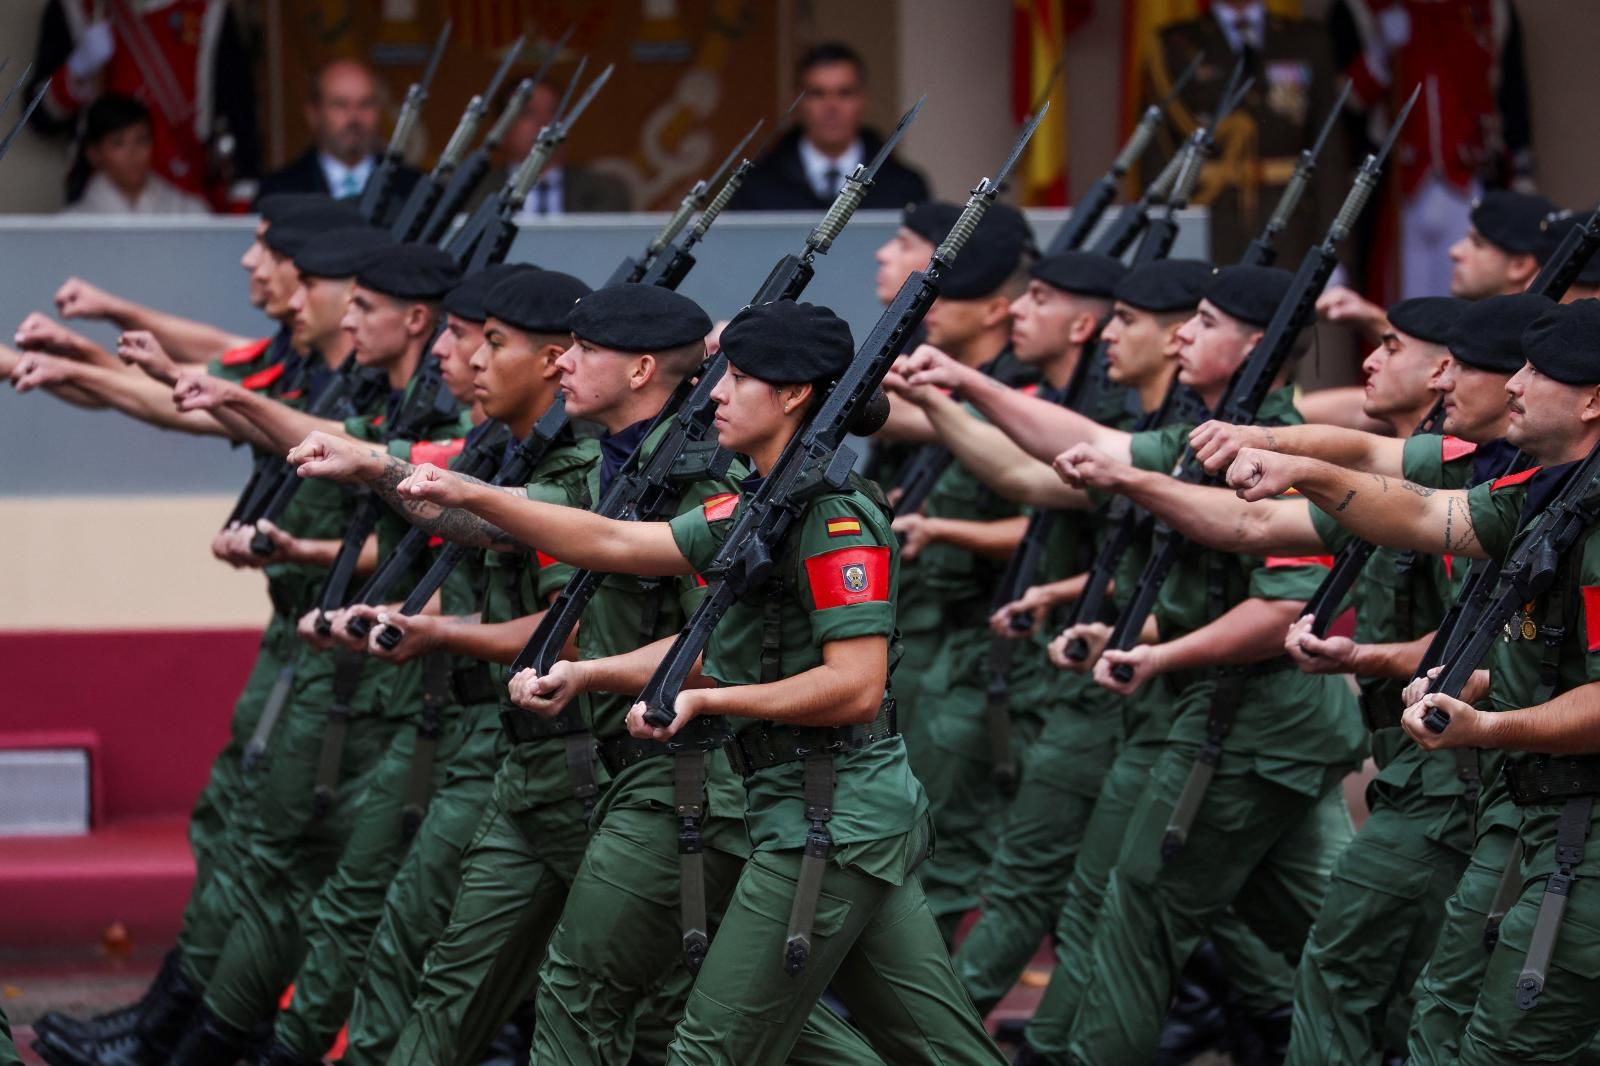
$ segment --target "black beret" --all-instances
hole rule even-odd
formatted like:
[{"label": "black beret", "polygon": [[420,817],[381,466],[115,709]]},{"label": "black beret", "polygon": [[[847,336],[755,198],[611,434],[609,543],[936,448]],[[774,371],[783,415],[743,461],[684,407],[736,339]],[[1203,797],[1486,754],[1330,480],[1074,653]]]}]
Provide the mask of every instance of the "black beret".
[{"label": "black beret", "polygon": [[1540,224],[1545,217],[1557,210],[1556,205],[1544,197],[1505,190],[1495,190],[1487,193],[1474,204],[1470,217],[1473,227],[1489,242],[1507,252],[1515,254],[1536,252],[1540,244]]},{"label": "black beret", "polygon": [[567,326],[573,334],[603,347],[630,352],[652,352],[679,347],[705,338],[712,328],[711,320],[700,306],[688,297],[660,286],[624,283],[607,286],[583,296],[572,309]]},{"label": "black beret", "polygon": [[1589,298],[1562,305],[1550,305],[1544,314],[1528,325],[1522,336],[1522,347],[1528,361],[1541,374],[1570,385],[1591,385],[1600,383],[1600,300]]},{"label": "black beret", "polygon": [[1493,297],[1471,302],[1459,315],[1448,343],[1449,350],[1456,360],[1470,367],[1508,375],[1520,370],[1526,360],[1522,345],[1523,331],[1554,305],[1548,298],[1535,294],[1521,293]]},{"label": "black beret", "polygon": [[1269,323],[1289,289],[1293,276],[1286,270],[1270,267],[1234,265],[1215,268],[1202,296],[1226,314],[1249,325],[1264,327]]},{"label": "black beret", "polygon": [[369,226],[358,212],[348,205],[332,201],[322,204],[310,204],[287,211],[270,224],[262,239],[263,243],[278,255],[294,259],[311,239],[330,230]]},{"label": "black beret", "polygon": [[1444,345],[1450,342],[1456,322],[1470,302],[1461,298],[1428,296],[1402,300],[1391,307],[1387,315],[1388,321],[1397,331],[1427,343]]},{"label": "black beret", "polygon": [[577,301],[591,292],[589,285],[572,275],[549,270],[521,270],[501,279],[489,292],[483,301],[486,314],[513,327],[529,332],[566,335],[569,331],[569,319]]},{"label": "black beret", "polygon": [[268,194],[259,198],[255,204],[255,211],[271,225],[288,213],[310,206],[327,206],[336,202],[331,196],[322,193],[306,192],[282,192]]},{"label": "black beret", "polygon": [[537,269],[532,263],[500,263],[491,265],[467,276],[444,297],[443,307],[449,313],[472,322],[481,323],[489,316],[484,303],[487,295],[500,282],[516,273]]},{"label": "black beret", "polygon": [[[1031,229],[1020,211],[1006,204],[996,203],[991,205],[941,281],[940,295],[954,299],[977,299],[991,295],[1015,272],[1025,253],[1035,253],[1036,247]],[[937,246],[944,241],[963,211],[963,206],[939,201],[929,201],[906,207],[902,221],[905,226]]]},{"label": "black beret", "polygon": [[[1540,247],[1536,255],[1541,266],[1548,262],[1568,234],[1586,220],[1588,216],[1564,211],[1546,217],[1541,223],[1541,236]],[[1574,280],[1575,284],[1586,286],[1600,286],[1600,254],[1590,258]]]},{"label": "black beret", "polygon": [[1127,267],[1119,260],[1102,254],[1080,251],[1070,251],[1041,259],[1031,269],[1031,276],[1056,289],[1085,296],[1111,298],[1116,286],[1127,273]]},{"label": "black beret", "polygon": [[320,231],[306,239],[294,256],[295,265],[302,274],[322,278],[348,278],[354,276],[364,258],[376,250],[392,246],[395,242],[386,231],[365,225]]},{"label": "black beret", "polygon": [[402,300],[438,300],[461,281],[461,271],[453,257],[436,247],[419,244],[398,244],[369,254],[362,261],[356,276],[357,285]]},{"label": "black beret", "polygon": [[1158,314],[1193,310],[1198,304],[1211,278],[1213,267],[1209,262],[1191,259],[1164,259],[1129,270],[1114,288],[1113,295],[1115,299],[1138,309]]},{"label": "black beret", "polygon": [[719,343],[730,364],[761,380],[775,385],[830,381],[839,376],[850,364],[854,355],[854,342],[849,326],[828,307],[790,301],[777,301],[744,307],[724,329]]}]

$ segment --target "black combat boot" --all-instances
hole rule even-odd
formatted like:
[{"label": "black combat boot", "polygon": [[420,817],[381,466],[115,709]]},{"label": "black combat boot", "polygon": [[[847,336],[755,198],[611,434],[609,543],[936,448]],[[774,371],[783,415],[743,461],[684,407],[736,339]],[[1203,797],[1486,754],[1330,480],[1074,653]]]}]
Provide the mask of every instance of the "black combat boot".
[{"label": "black combat boot", "polygon": [[1283,1007],[1264,1015],[1245,1015],[1238,1011],[1233,1012],[1235,1017],[1230,1027],[1230,1055],[1235,1066],[1281,1066],[1286,1057],[1292,1022],[1292,1007]]},{"label": "black combat boot", "polygon": [[304,1059],[274,1036],[269,1040],[257,1059],[257,1066],[323,1066],[320,1058]]},{"label": "black combat boot", "polygon": [[1211,944],[1206,941],[1194,952],[1181,975],[1177,992],[1164,1022],[1155,1066],[1181,1066],[1204,1053],[1221,1047],[1228,1036],[1226,1003],[1227,987],[1226,976]]},{"label": "black combat boot", "polygon": [[73,1045],[82,1045],[131,1033],[137,1026],[139,1018],[159,989],[169,982],[178,971],[181,955],[175,947],[167,953],[158,972],[140,999],[134,1003],[88,1019],[79,1019],[54,1011],[42,1014],[33,1027],[37,1035],[50,1033]]},{"label": "black combat boot", "polygon": [[170,1059],[171,1066],[234,1066],[244,1055],[249,1039],[249,1033],[226,1023],[202,1006],[195,1014],[191,1023],[174,1050]]},{"label": "black combat boot", "polygon": [[134,1030],[117,1036],[79,1043],[54,1033],[41,1034],[32,1047],[52,1066],[166,1066],[190,1019],[200,1007],[202,991],[184,976],[179,967],[173,966],[165,981],[153,986]]}]

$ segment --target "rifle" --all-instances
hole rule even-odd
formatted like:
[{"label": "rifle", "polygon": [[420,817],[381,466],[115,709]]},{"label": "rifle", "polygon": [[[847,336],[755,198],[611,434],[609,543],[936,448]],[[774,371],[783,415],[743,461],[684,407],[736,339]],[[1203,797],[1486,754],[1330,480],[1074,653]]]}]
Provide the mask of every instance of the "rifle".
[{"label": "rifle", "polygon": [[[1215,416],[1224,421],[1244,425],[1254,420],[1256,411],[1292,351],[1299,334],[1315,317],[1315,302],[1337,264],[1335,246],[1344,239],[1375,190],[1385,162],[1421,88],[1409,100],[1377,153],[1366,157],[1347,196],[1321,243],[1307,253],[1260,341],[1245,360],[1226,389]],[[1164,541],[1146,565],[1128,605],[1116,622],[1108,647],[1124,651],[1134,646],[1166,578],[1188,542],[1164,526],[1158,526],[1158,535]],[[1216,483],[1195,459],[1192,449],[1186,448],[1175,476],[1192,484]],[[1126,681],[1132,678],[1132,669],[1120,663],[1111,669],[1117,680]]]},{"label": "rifle", "polygon": [[1315,170],[1317,160],[1339,117],[1352,90],[1352,82],[1347,78],[1312,146],[1302,151],[1291,177],[1280,196],[1276,209],[1261,234],[1252,241],[1245,254],[1245,261],[1268,265],[1276,258],[1275,241],[1293,214]]},{"label": "rifle", "polygon": [[[481,145],[472,151],[450,176],[448,184],[423,226],[420,239],[431,244],[439,244],[462,207],[470,198],[490,171],[492,154],[499,149],[511,126],[521,114],[536,86],[540,83],[576,28],[570,26],[563,35],[546,53],[543,61],[533,76],[520,81]],[[485,93],[485,98],[492,106],[494,92]]]},{"label": "rifle", "polygon": [[[26,105],[16,121],[0,141],[0,158],[4,157],[15,138],[41,103],[49,88],[49,79],[46,79]],[[0,112],[4,111],[19,88],[25,83],[32,71],[31,62],[23,71],[18,80],[7,93],[5,99],[0,102]]]},{"label": "rifle", "polygon": [[[1161,234],[1151,246],[1151,258],[1163,257],[1177,237],[1176,214],[1186,203],[1198,178],[1202,154],[1209,149],[1211,137],[1209,128],[1197,129],[1183,149],[1173,157],[1136,204],[1123,210],[1107,232],[1089,251],[1119,258],[1147,226],[1157,225]],[[941,445],[929,443],[917,448],[903,470],[897,486],[898,494],[895,506],[897,513],[910,514],[920,510],[944,473],[954,461],[953,454]],[[1253,81],[1247,80],[1239,86],[1231,83],[1218,116],[1219,123],[1241,100]],[[1168,204],[1167,216],[1159,221],[1152,219],[1152,208],[1158,204]],[[1242,74],[1242,63],[1233,70],[1235,80]],[[992,362],[985,373],[992,373],[998,368]]]},{"label": "rifle", "polygon": [[428,89],[437,71],[452,29],[452,21],[447,18],[434,45],[420,80],[411,84],[399,112],[386,149],[363,191],[358,204],[359,211],[368,221],[378,225],[386,215],[394,178],[404,162],[405,148],[421,115],[421,109],[427,98]]},{"label": "rifle", "polygon": [[1132,167],[1148,148],[1168,106],[1185,88],[1198,69],[1202,57],[1196,55],[1160,103],[1148,106],[1107,171],[1097,179],[1051,240],[1044,255],[1053,256],[1082,247],[1115,198],[1120,185]]},{"label": "rifle", "polygon": [[[515,219],[532,187],[552,155],[565,140],[571,126],[589,105],[598,91],[609,79],[615,68],[611,65],[595,78],[573,106],[569,113],[561,114],[541,131],[532,149],[496,197],[485,201],[446,245],[447,249],[465,262],[464,270],[470,274],[491,263],[503,261],[517,233]],[[573,86],[569,86],[569,94],[578,81],[575,74]]]},{"label": "rifle", "polygon": [[[524,484],[551,449],[566,433],[569,425],[563,397],[559,395],[524,438],[519,440],[503,465],[493,454],[486,454],[474,463],[470,477],[498,467],[491,483],[497,487]],[[426,573],[408,595],[400,609],[401,614],[411,616],[419,613],[472,548],[461,543],[450,543],[443,548]],[[403,630],[386,625],[377,635],[378,644],[391,651],[402,641]],[[364,636],[370,628],[365,619],[352,619],[346,629],[354,636]],[[402,540],[402,546],[414,537],[417,545],[425,547],[430,535],[420,529],[411,529]],[[382,602],[382,596],[369,593],[362,601],[374,604]]]},{"label": "rifle", "polygon": [[783,450],[758,492],[744,503],[730,533],[706,574],[711,581],[705,598],[641,694],[647,720],[656,727],[672,724],[674,701],[716,623],[739,596],[759,586],[771,570],[776,550],[811,493],[843,488],[857,456],[844,443],[849,427],[877,388],[938,293],[939,280],[970,237],[1048,109],[1048,103],[1028,121],[995,178],[980,180],[973,190],[960,217],[923,270],[912,272],[860,346],[849,367]]},{"label": "rifle", "polygon": [[719,189],[732,171],[742,152],[766,121],[761,118],[723,160],[710,177],[698,180],[688,191],[660,231],[653,236],[639,258],[625,257],[606,282],[607,286],[641,281],[656,258],[667,249],[687,225],[694,214],[704,209],[714,189]]},{"label": "rifle", "polygon": [[[670,419],[673,424],[645,461],[642,455],[643,443],[625,462],[597,511],[603,516],[626,521],[658,521],[673,506],[683,485],[725,473],[731,456],[707,439],[716,407],[709,395],[726,369],[726,357],[718,353],[693,384],[686,380],[657,416],[644,441],[651,440],[660,424]],[[763,282],[750,304],[798,299],[814,273],[815,256],[826,253],[858,207],[881,166],[919,112],[924,99],[919,99],[898,123],[872,161],[858,166],[848,177],[822,221],[809,233],[800,255],[785,255]],[[605,575],[586,570],[575,573],[548,610],[512,666],[513,674],[532,667],[540,676],[550,671]]]},{"label": "rifle", "polygon": [[407,242],[420,239],[423,235],[425,224],[431,217],[457,167],[476,133],[487,111],[487,101],[494,98],[511,67],[519,57],[525,41],[525,35],[513,42],[484,92],[471,98],[431,172],[411,189],[390,231],[396,241]]},{"label": "rifle", "polygon": [[[1543,294],[1558,302],[1600,246],[1600,211],[1594,212],[1585,223],[1572,228],[1529,286],[1528,292]],[[1455,635],[1461,634],[1460,618],[1479,616],[1484,608],[1483,599],[1496,582],[1492,561],[1475,562],[1457,598],[1453,601],[1420,662],[1415,677],[1423,677],[1455,649]],[[1376,545],[1354,540],[1341,551],[1332,569],[1306,606],[1314,618],[1312,632],[1323,638],[1364,565],[1375,551]],[[1418,425],[1413,434],[1437,433],[1443,421],[1442,399]],[[1521,457],[1512,464],[1511,471],[1524,468],[1531,460]]]},{"label": "rifle", "polygon": [[[1245,61],[1239,60],[1230,74],[1214,119],[1210,126],[1198,126],[1133,206],[1125,206],[1091,249],[1107,256],[1122,256],[1149,221],[1150,210],[1176,198],[1180,200],[1179,206],[1186,206],[1200,177],[1200,167],[1216,141],[1216,129],[1242,104],[1255,78],[1245,78]],[[1168,211],[1168,219],[1173,218],[1174,211]]]}]

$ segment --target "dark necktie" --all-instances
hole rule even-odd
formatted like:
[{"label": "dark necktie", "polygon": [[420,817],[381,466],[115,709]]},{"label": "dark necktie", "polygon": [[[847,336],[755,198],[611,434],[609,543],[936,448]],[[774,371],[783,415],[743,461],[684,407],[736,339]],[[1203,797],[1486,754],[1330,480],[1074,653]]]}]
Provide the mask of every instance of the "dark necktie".
[{"label": "dark necktie", "polygon": [[536,185],[536,202],[535,213],[542,216],[550,214],[552,206],[551,201],[552,190],[547,179],[540,179]]},{"label": "dark necktie", "polygon": [[1247,67],[1254,66],[1258,58],[1258,45],[1255,39],[1254,23],[1248,16],[1240,15],[1234,20],[1234,28],[1239,44],[1240,55],[1244,58]]},{"label": "dark necktie", "polygon": [[831,200],[836,196],[840,187],[841,171],[835,166],[830,166],[824,172],[823,177],[824,187],[821,198]]}]

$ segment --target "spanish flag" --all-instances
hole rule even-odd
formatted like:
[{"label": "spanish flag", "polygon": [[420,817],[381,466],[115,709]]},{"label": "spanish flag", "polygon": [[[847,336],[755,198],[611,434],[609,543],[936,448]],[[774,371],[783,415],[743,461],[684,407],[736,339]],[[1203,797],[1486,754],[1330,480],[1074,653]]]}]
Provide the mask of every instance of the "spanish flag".
[{"label": "spanish flag", "polygon": [[1028,116],[1041,98],[1053,96],[1052,111],[1031,140],[1019,174],[1019,201],[1026,206],[1066,206],[1068,194],[1067,135],[1064,81],[1056,67],[1063,53],[1068,32],[1085,22],[1093,10],[1090,0],[1013,0],[1013,118],[1020,123]]}]

